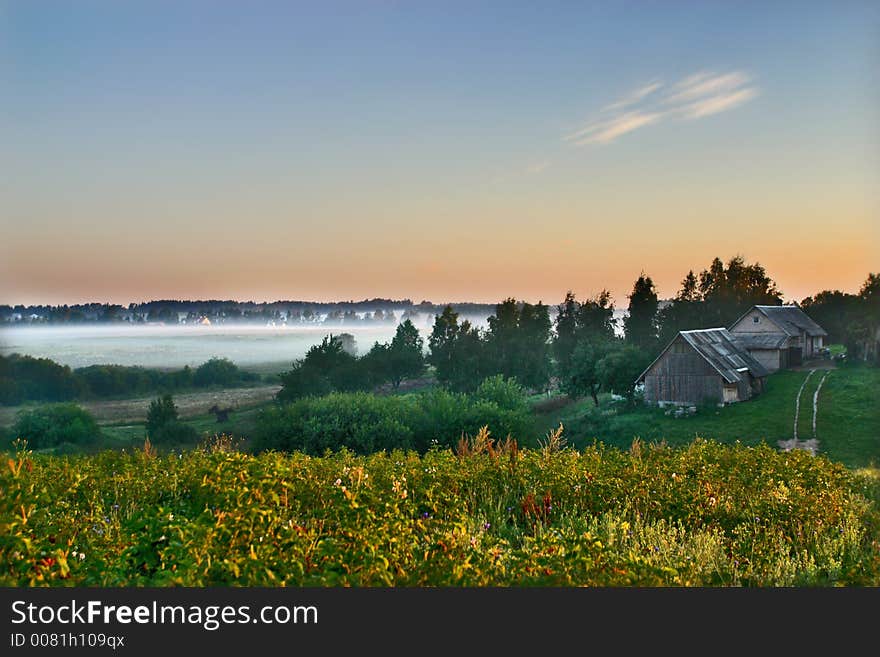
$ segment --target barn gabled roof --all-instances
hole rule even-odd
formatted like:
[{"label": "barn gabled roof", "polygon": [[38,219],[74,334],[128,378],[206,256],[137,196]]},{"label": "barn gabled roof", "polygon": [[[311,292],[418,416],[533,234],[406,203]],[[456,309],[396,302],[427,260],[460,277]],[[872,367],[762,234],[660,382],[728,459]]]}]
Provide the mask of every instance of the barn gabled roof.
[{"label": "barn gabled roof", "polygon": [[827,336],[827,332],[807,315],[800,307],[793,305],[774,306],[770,305],[755,305],[734,322],[731,326],[732,329],[738,324],[754,309],[759,311],[788,336],[797,337],[803,332],[810,336]]},{"label": "barn gabled roof", "polygon": [[726,328],[706,329],[681,331],[663,350],[638,378],[637,382],[642,381],[647,373],[662,357],[679,337],[683,338],[701,356],[729,383],[736,383],[742,380],[742,372],[749,371],[753,377],[766,377],[769,373],[765,367],[749,354],[744,345],[737,340]]}]

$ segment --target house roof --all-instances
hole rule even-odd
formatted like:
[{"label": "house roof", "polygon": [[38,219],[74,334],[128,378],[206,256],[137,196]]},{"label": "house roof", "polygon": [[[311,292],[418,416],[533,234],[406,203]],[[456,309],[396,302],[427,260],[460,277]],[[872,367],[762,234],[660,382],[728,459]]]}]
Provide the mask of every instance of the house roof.
[{"label": "house roof", "polygon": [[729,383],[736,383],[742,380],[744,372],[748,372],[755,377],[766,377],[769,373],[765,367],[749,354],[744,345],[737,340],[726,328],[715,328],[685,331],[681,331],[663,350],[658,356],[638,378],[637,382],[642,380],[647,373],[679,337],[683,338],[701,356]]},{"label": "house roof", "polygon": [[[757,305],[752,308],[759,311],[786,334],[793,337],[799,336],[803,332],[810,336],[827,336],[827,332],[807,315],[800,307],[793,305],[772,306],[768,305]],[[731,328],[735,327],[753,309],[750,309],[732,324]]]},{"label": "house roof", "polygon": [[788,334],[780,333],[738,333],[733,334],[735,339],[748,350],[766,350],[779,349],[784,347],[786,342],[789,338]]}]

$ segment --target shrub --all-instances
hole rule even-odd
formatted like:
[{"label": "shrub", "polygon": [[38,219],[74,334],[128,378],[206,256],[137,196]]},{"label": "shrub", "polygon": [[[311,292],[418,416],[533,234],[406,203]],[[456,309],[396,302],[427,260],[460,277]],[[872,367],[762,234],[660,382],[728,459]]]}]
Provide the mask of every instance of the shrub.
[{"label": "shrub", "polygon": [[368,453],[384,449],[413,449],[413,431],[406,420],[414,408],[412,401],[402,397],[383,397],[362,393],[332,393],[322,397],[301,399],[288,405],[266,409],[260,417],[255,445],[256,450],[271,449],[321,454],[327,450],[346,448],[359,453]]},{"label": "shrub", "polygon": [[528,405],[523,387],[513,378],[506,378],[502,375],[496,375],[485,379],[479,386],[474,395],[476,399],[496,404],[501,409],[520,412],[528,412]]},{"label": "shrub", "polygon": [[192,376],[192,383],[197,387],[218,386],[229,387],[258,380],[260,376],[242,370],[231,361],[224,358],[212,358],[198,367]]},{"label": "shrub", "polygon": [[328,450],[348,449],[363,454],[381,450],[412,449],[422,452],[427,451],[434,442],[447,446],[454,445],[463,434],[475,435],[486,424],[494,436],[501,438],[508,435],[527,436],[532,426],[531,418],[524,400],[517,401],[508,382],[495,382],[485,390],[506,389],[508,394],[501,400],[513,408],[502,408],[495,401],[439,389],[404,396],[380,396],[369,393],[333,393],[320,397],[306,397],[290,404],[267,409],[260,415],[254,446],[256,450],[300,451],[319,455]]},{"label": "shrub", "polygon": [[56,447],[66,443],[74,445],[86,445],[94,443],[100,436],[100,429],[92,415],[74,403],[47,405],[37,409],[20,412],[12,430],[16,438],[26,439],[31,447],[38,449]]},{"label": "shrub", "polygon": [[44,358],[34,358],[26,355],[12,354],[8,356],[0,356],[0,403],[10,405],[32,400],[56,402],[74,399],[81,393],[81,385],[74,377],[70,368]]},{"label": "shrub", "polygon": [[148,412],[146,423],[147,436],[155,437],[165,425],[178,422],[178,410],[170,394],[166,394],[151,402]]},{"label": "shrub", "polygon": [[175,420],[166,423],[160,427],[153,433],[149,435],[152,442],[158,445],[190,445],[198,442],[200,437],[195,428],[181,421]]}]

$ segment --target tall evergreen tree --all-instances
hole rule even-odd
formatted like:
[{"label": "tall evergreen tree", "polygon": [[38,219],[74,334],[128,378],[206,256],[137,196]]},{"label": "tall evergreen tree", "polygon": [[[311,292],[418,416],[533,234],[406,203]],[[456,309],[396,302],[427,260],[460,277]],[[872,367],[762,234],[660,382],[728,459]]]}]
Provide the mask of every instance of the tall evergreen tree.
[{"label": "tall evergreen tree", "polygon": [[651,278],[642,272],[634,284],[632,292],[628,297],[629,301],[628,314],[624,321],[625,338],[628,343],[639,348],[654,348],[657,340],[657,322],[658,298],[654,284]]}]

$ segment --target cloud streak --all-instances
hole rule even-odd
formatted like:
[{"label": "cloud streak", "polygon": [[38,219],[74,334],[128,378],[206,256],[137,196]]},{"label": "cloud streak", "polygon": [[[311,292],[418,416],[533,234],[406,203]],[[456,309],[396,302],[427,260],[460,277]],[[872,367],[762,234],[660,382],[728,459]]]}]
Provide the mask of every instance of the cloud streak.
[{"label": "cloud streak", "polygon": [[625,135],[641,128],[668,120],[682,119],[689,120],[699,119],[733,109],[755,98],[759,94],[749,75],[739,70],[721,74],[701,72],[686,77],[668,86],[656,80],[635,89],[624,97],[605,106],[601,112],[578,130],[565,136],[564,140],[578,146],[594,144],[608,144]]}]

